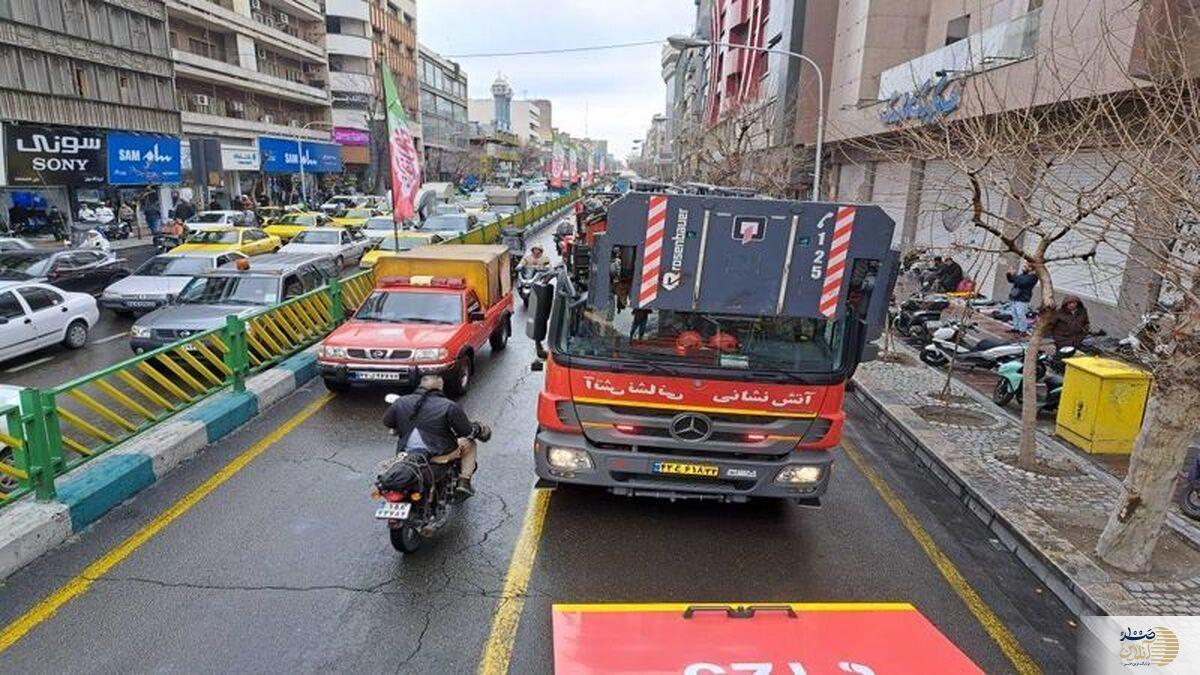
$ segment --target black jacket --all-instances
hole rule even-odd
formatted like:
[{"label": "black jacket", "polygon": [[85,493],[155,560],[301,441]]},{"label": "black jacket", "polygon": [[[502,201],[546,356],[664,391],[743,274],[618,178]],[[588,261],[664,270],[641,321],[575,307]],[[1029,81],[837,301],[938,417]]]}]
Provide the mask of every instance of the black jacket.
[{"label": "black jacket", "polygon": [[1030,302],[1032,298],[1032,291],[1034,287],[1038,282],[1038,277],[1033,273],[1015,275],[1011,273],[1006,273],[1007,280],[1013,285],[1010,294],[1010,300],[1021,302]]},{"label": "black jacket", "polygon": [[950,261],[942,267],[938,273],[939,286],[943,292],[954,292],[963,278],[963,271],[960,265],[954,261]]},{"label": "black jacket", "polygon": [[444,397],[441,392],[418,391],[400,398],[384,414],[383,425],[395,430],[397,437],[397,453],[404,451],[413,430],[419,430],[422,438],[434,456],[451,452],[458,447],[458,438],[471,436],[474,429],[465,412],[460,405]]}]

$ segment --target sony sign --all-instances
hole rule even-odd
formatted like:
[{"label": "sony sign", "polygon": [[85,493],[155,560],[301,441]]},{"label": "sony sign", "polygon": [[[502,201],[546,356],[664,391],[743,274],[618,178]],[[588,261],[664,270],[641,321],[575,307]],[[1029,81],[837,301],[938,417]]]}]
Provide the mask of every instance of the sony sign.
[{"label": "sony sign", "polygon": [[40,125],[10,123],[6,125],[5,142],[6,166],[10,185],[43,186],[65,186],[102,185],[106,180],[105,132],[96,130]]}]

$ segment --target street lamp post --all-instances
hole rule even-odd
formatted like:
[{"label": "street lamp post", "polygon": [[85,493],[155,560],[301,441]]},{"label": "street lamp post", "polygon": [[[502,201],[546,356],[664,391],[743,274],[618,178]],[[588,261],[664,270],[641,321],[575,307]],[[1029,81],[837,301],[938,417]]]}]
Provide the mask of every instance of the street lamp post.
[{"label": "street lamp post", "polygon": [[810,65],[816,73],[818,86],[818,115],[815,148],[815,156],[813,178],[812,201],[819,201],[820,195],[825,117],[824,86],[823,73],[819,65],[809,57],[799,53],[786,50],[734,44],[727,42],[710,42],[702,39],[681,35],[674,35],[667,38],[668,44],[677,49],[682,50],[712,47],[723,47],[731,49],[742,49],[766,53],[784,55],[798,59]]},{"label": "street lamp post", "polygon": [[[302,198],[305,208],[312,208],[308,203],[307,196],[302,139],[301,135],[298,132],[295,137],[297,150]],[[332,123],[323,121],[311,121],[304,124],[301,129],[306,130],[315,125],[323,125],[332,127]]]}]

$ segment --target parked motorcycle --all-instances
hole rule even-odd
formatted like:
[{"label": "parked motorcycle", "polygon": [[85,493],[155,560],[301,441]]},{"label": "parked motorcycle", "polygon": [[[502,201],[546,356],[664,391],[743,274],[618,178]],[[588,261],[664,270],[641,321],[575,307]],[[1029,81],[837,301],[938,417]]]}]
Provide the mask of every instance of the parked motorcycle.
[{"label": "parked motorcycle", "polygon": [[953,356],[956,362],[965,366],[991,369],[1001,364],[1021,358],[1024,353],[1024,344],[1016,341],[986,338],[975,340],[966,337],[967,333],[975,327],[975,323],[950,322],[935,330],[931,337],[931,342],[921,350],[920,359],[927,364],[937,367],[947,365]]},{"label": "parked motorcycle", "polygon": [[116,240],[127,239],[133,236],[133,229],[130,223],[114,219],[107,222],[94,224],[93,228],[100,232],[109,241]]},{"label": "parked motorcycle", "polygon": [[1179,506],[1182,513],[1193,520],[1200,520],[1200,454],[1190,461],[1187,477],[1187,483],[1179,498]]},{"label": "parked motorcycle", "polygon": [[940,321],[942,312],[949,306],[950,302],[946,296],[938,294],[933,295],[914,295],[903,301],[893,314],[892,324],[896,331],[903,336],[924,339],[929,337],[926,323]]},{"label": "parked motorcycle", "polygon": [[[1060,402],[1065,370],[1065,360],[1076,355],[1076,350],[1072,347],[1064,347],[1059,349],[1051,356],[1039,354],[1035,376],[1038,380],[1038,409],[1047,412],[1057,411]],[[1019,405],[1023,400],[1023,364],[1020,359],[1001,364],[998,369],[998,377],[992,397],[993,402],[1002,407],[1006,406],[1016,398]]]},{"label": "parked motorcycle", "polygon": [[[375,512],[375,518],[388,522],[390,541],[396,550],[407,554],[416,553],[424,539],[432,536],[448,522],[455,509],[454,492],[461,470],[461,463],[458,459],[442,464],[432,463],[427,455],[402,452],[381,465],[375,484],[375,493],[383,499]],[[475,423],[472,437],[481,442],[489,441],[492,432],[487,426]],[[384,398],[390,406],[399,396],[390,393]]]}]

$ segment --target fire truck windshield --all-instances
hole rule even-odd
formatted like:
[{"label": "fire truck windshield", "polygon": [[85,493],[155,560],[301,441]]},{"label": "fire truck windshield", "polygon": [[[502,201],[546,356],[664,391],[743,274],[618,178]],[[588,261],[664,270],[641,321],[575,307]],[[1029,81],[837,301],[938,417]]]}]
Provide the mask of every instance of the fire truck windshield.
[{"label": "fire truck windshield", "polygon": [[601,312],[582,307],[563,313],[557,336],[557,351],[570,356],[603,358],[648,363],[669,368],[675,366],[728,370],[779,371],[810,374],[836,372],[842,368],[846,339],[843,320],[832,322],[814,319],[770,316],[737,316],[624,308],[616,312]]}]

